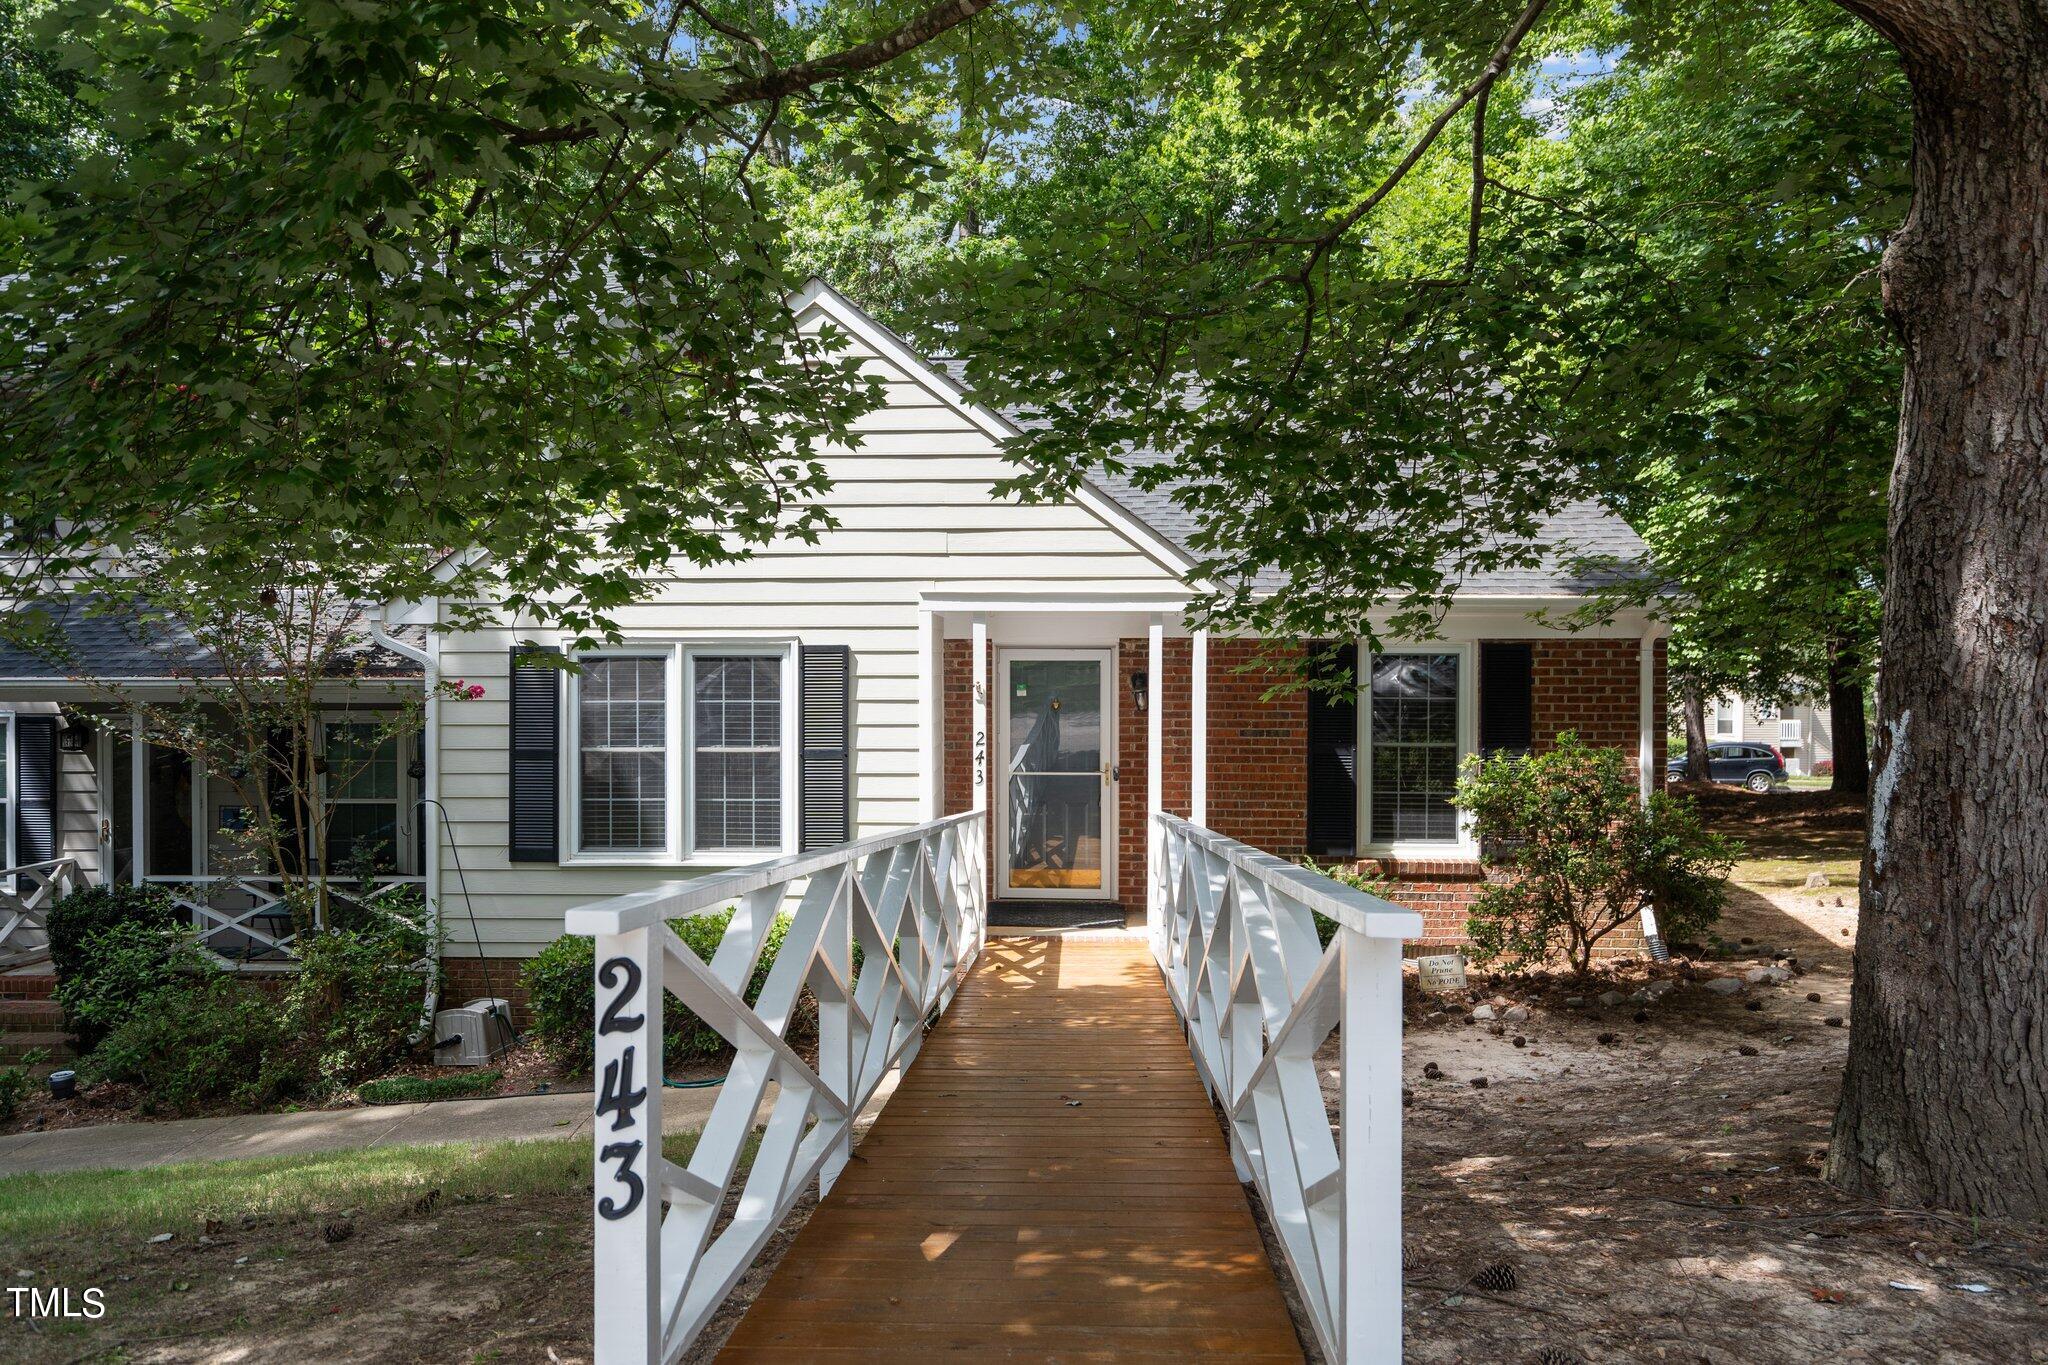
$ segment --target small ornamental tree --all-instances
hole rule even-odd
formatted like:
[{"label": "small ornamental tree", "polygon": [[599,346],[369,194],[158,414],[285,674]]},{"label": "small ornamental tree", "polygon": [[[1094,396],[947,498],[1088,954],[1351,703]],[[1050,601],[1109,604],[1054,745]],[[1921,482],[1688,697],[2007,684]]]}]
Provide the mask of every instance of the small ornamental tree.
[{"label": "small ornamental tree", "polygon": [[1488,866],[1504,875],[1491,876],[1472,907],[1466,928],[1477,961],[1504,959],[1517,970],[1562,956],[1583,976],[1600,941],[1651,906],[1665,937],[1691,939],[1717,918],[1725,898],[1725,877],[1737,850],[1731,842],[1704,829],[1691,802],[1657,792],[1646,807],[1639,801],[1636,774],[1620,750],[1588,746],[1566,731],[1552,750],[1527,757],[1499,756],[1469,764],[1457,788],[1457,804],[1471,816]]}]

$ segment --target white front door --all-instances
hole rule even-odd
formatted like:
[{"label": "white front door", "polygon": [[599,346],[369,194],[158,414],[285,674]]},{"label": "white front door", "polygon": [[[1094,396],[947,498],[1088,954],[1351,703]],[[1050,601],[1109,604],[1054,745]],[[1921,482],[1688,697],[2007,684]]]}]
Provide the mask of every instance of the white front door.
[{"label": "white front door", "polygon": [[1109,650],[1007,650],[999,654],[997,716],[998,895],[1014,898],[1110,899],[1115,891],[1115,729],[1113,652]]}]

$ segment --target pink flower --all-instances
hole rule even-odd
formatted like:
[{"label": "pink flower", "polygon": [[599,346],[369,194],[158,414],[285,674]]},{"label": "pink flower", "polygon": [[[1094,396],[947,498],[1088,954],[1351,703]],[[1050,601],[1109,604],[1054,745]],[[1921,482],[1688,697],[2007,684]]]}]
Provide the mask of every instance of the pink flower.
[{"label": "pink flower", "polygon": [[485,687],[480,684],[470,684],[464,690],[465,695],[470,699],[481,699],[485,694]]}]

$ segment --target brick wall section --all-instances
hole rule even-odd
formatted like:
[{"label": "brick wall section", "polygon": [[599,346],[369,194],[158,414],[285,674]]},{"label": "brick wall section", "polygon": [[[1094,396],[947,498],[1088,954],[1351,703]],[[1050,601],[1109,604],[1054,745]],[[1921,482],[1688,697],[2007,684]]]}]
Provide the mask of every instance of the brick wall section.
[{"label": "brick wall section", "polygon": [[440,959],[441,983],[439,1009],[457,1008],[473,999],[495,996],[510,1001],[515,1028],[524,1028],[532,1022],[526,990],[520,985],[519,974],[525,959],[451,955]]},{"label": "brick wall section", "polygon": [[[1148,832],[1146,804],[1149,768],[1149,715],[1138,712],[1131,684],[1136,673],[1149,672],[1149,641],[1142,636],[1119,640],[1115,686],[1117,713],[1117,859],[1116,898],[1128,913],[1143,913],[1146,902]],[[1163,640],[1162,802],[1167,810],[1185,816],[1190,812],[1191,778],[1191,642],[1185,638]],[[1162,680],[1147,676],[1147,709],[1162,705]],[[1213,749],[1210,773],[1216,772]]]},{"label": "brick wall section", "polygon": [[[1616,747],[1633,757],[1639,746],[1640,646],[1639,640],[1569,638],[1531,640],[1535,744],[1539,751],[1550,747],[1558,734],[1571,729],[1587,744]],[[1661,785],[1667,748],[1666,641],[1656,642],[1653,658],[1653,743],[1655,781]]]},{"label": "brick wall section", "polygon": [[[974,803],[971,732],[973,728],[974,698],[971,684],[973,644],[971,640],[943,640],[942,679],[942,814],[954,814],[971,809]],[[994,849],[993,800],[983,863],[988,871],[988,894],[993,898],[996,874]],[[995,651],[990,647],[988,658],[989,676],[983,680],[993,708]],[[991,708],[990,725],[996,722]]]},{"label": "brick wall section", "polygon": [[1210,644],[1208,794],[1209,826],[1222,834],[1288,859],[1300,856],[1306,847],[1307,695],[1299,689],[1268,698],[1265,694],[1286,676],[1257,662],[1264,647],[1257,641],[1213,639]]}]

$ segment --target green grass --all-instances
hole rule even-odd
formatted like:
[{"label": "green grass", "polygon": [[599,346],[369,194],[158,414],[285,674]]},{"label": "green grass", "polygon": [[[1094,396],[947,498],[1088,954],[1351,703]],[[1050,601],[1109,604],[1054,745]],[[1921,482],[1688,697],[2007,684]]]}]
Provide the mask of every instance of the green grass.
[{"label": "green grass", "polygon": [[1737,861],[1731,871],[1731,878],[1739,884],[1755,888],[1780,891],[1801,890],[1808,876],[1817,870],[1827,874],[1830,887],[1813,891],[1814,895],[1839,895],[1844,888],[1855,889],[1858,885],[1861,857],[1830,857],[1819,855],[1748,858]]},{"label": "green grass", "polygon": [[481,1094],[492,1090],[503,1076],[500,1070],[484,1070],[438,1077],[398,1076],[369,1082],[359,1087],[357,1094],[365,1103],[381,1105],[434,1101]]},{"label": "green grass", "polygon": [[[538,1140],[366,1148],[316,1154],[191,1163],[135,1170],[101,1170],[0,1177],[0,1244],[38,1237],[99,1230],[128,1231],[145,1236],[167,1231],[190,1237],[204,1218],[299,1217],[334,1211],[405,1205],[434,1189],[444,1200],[580,1193],[591,1180],[592,1147],[587,1139]],[[667,1136],[663,1152],[672,1162],[686,1163],[698,1140],[695,1132]]]},{"label": "green grass", "polygon": [[1798,775],[1789,775],[1784,785],[1794,790],[1826,790],[1831,789],[1833,779],[1828,776]]}]

